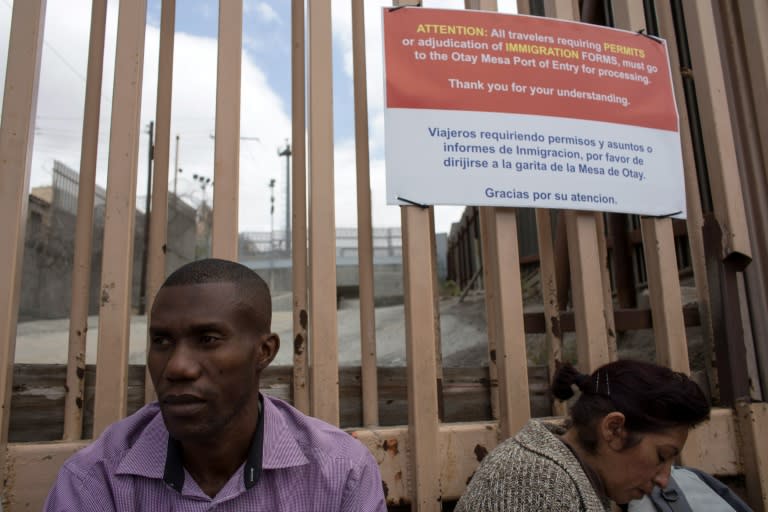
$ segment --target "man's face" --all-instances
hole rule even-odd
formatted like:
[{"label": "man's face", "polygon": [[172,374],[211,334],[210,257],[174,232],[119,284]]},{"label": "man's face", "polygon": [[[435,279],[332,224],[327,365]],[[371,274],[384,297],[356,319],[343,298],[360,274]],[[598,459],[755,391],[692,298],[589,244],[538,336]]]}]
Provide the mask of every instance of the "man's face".
[{"label": "man's face", "polygon": [[166,426],[173,437],[181,441],[190,440],[205,441],[240,428],[253,428],[258,414],[258,384],[260,371],[269,364],[279,348],[279,339],[258,326],[252,311],[239,301],[235,283],[224,282],[166,287],[158,292],[152,310],[149,330],[150,340],[147,362]]}]

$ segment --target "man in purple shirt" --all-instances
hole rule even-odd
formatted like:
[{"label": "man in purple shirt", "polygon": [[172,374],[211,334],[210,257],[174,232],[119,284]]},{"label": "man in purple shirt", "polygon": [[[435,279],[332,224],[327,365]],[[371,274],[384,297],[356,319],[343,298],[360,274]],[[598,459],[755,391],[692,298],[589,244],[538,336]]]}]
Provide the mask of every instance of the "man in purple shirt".
[{"label": "man in purple shirt", "polygon": [[386,511],[380,474],[375,459],[360,442],[333,426],[304,415],[285,402],[259,393],[259,373],[271,363],[279,348],[279,337],[271,331],[271,297],[266,283],[251,270],[237,263],[209,259],[187,264],[169,276],[158,293],[151,312],[147,364],[159,401],[148,405],[127,418],[110,426],[97,440],[70,458],[63,466],[47,499],[45,511],[221,511],[349,512]]}]

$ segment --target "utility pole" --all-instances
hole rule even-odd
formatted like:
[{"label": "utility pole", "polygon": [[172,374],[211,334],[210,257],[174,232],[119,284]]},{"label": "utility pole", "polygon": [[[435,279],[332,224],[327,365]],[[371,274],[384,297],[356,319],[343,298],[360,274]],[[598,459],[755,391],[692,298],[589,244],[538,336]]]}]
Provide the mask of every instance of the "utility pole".
[{"label": "utility pole", "polygon": [[146,311],[146,283],[148,259],[149,230],[150,226],[150,212],[152,181],[152,168],[154,149],[154,121],[150,121],[148,131],[149,138],[148,151],[148,164],[147,189],[145,206],[144,239],[144,246],[143,248],[139,300],[139,314],[143,315]]},{"label": "utility pole", "polygon": [[278,149],[278,156],[284,156],[286,159],[286,205],[285,220],[286,252],[290,255],[291,247],[291,229],[290,216],[291,212],[290,203],[291,194],[290,189],[290,160],[292,153],[290,144],[287,139],[285,146],[282,150]]},{"label": "utility pole", "polygon": [[201,202],[198,211],[198,231],[202,230],[202,235],[204,250],[199,251],[201,254],[206,256],[210,254],[210,242],[211,228],[210,224],[211,220],[211,211],[207,204],[207,199],[206,190],[208,185],[214,186],[214,183],[211,178],[203,175],[193,174],[193,180],[200,186],[202,195]]},{"label": "utility pole", "polygon": [[176,204],[178,200],[177,191],[177,180],[179,172],[181,172],[178,165],[180,136],[177,133],[176,138],[175,154],[174,175],[174,183],[173,188],[174,200],[174,204]]},{"label": "utility pole", "polygon": [[270,285],[270,289],[274,289],[274,209],[274,200],[275,202],[274,189],[276,181],[274,178],[269,181],[270,193],[270,244],[269,249],[270,253],[269,257],[270,267],[270,275],[269,279]]}]

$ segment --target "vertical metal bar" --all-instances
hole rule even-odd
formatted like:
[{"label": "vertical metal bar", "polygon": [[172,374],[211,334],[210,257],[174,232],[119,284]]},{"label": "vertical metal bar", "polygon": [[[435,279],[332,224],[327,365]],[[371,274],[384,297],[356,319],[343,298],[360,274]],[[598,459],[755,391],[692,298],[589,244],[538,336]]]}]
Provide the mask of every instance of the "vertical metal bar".
[{"label": "vertical metal bar", "polygon": [[492,418],[499,419],[499,389],[497,359],[497,348],[499,337],[498,323],[500,314],[498,304],[498,276],[494,273],[498,266],[490,264],[490,258],[497,253],[496,246],[496,233],[497,233],[495,212],[493,208],[482,207],[479,212],[480,218],[483,261],[483,270],[485,286],[485,301],[488,337],[489,365],[490,397]]},{"label": "vertical metal bar", "polygon": [[[654,337],[656,344],[656,361],[679,372],[689,373],[690,369],[684,321],[682,311],[682,302],[671,219],[642,218],[641,225],[645,260],[653,321]],[[634,31],[647,27],[643,3],[627,0],[614,0],[614,15],[617,27]]]},{"label": "vertical metal bar", "polygon": [[[443,383],[443,373],[441,336],[440,313],[439,308],[440,302],[439,291],[439,287],[436,274],[433,283],[433,297],[434,303],[433,314],[433,318],[435,329],[436,347],[435,351],[436,371],[436,385],[438,405],[438,419],[441,423],[444,419],[445,408],[444,406]],[[429,215],[430,254],[432,267],[436,270],[437,266],[436,238],[435,229],[434,208],[429,208]],[[477,215],[475,215],[474,222],[477,223]]]},{"label": "vertical metal bar", "polygon": [[92,4],[88,62],[78,188],[78,199],[73,266],[65,394],[63,440],[76,440],[81,438],[84,401],[85,358],[88,324],[93,227],[97,154],[104,53],[107,0],[94,0]]},{"label": "vertical metal bar", "polygon": [[[603,281],[600,258],[598,223],[595,214],[591,212],[567,211],[565,215],[568,244],[568,251],[571,268],[571,283],[575,317],[578,359],[581,371],[590,372],[610,360],[610,355],[605,313],[605,300],[602,293],[598,296],[590,292],[594,283]],[[578,13],[571,0],[545,0],[545,9],[548,16],[569,20],[578,20]]]},{"label": "vertical metal bar", "polygon": [[571,263],[571,273],[572,293],[575,315],[578,360],[581,370],[586,373],[594,371],[598,367],[610,361],[610,357],[603,306],[603,294],[592,293],[594,284],[603,282],[599,260],[596,218],[592,212],[565,211],[567,230],[569,259]]},{"label": "vertical metal bar", "polygon": [[724,256],[734,254],[738,257],[751,258],[751,251],[735,148],[719,47],[717,43],[712,3],[693,0],[682,0],[686,18],[686,25],[692,60],[692,70],[695,81],[701,116],[701,125],[704,138],[707,163],[715,213],[723,231],[724,239]]},{"label": "vertical metal bar", "polygon": [[465,9],[496,11],[498,10],[498,5],[497,0],[465,0]]},{"label": "vertical metal bar", "polygon": [[[704,223],[697,171],[697,165],[693,146],[691,124],[690,124],[677,41],[671,7],[668,1],[656,3],[656,18],[659,29],[659,35],[666,39],[672,73],[672,80],[680,121],[680,132],[684,167],[687,213],[686,225],[696,288],[702,329],[706,346],[711,348],[713,344],[713,332],[712,321],[703,234]],[[707,366],[713,358],[708,356]]]},{"label": "vertical metal bar", "polygon": [[[749,71],[746,76],[749,80],[755,105],[768,105],[768,1],[742,1],[735,4],[738,8],[739,18],[743,35],[746,64]],[[768,160],[768,121],[764,115],[755,115],[755,121],[757,134],[764,160]],[[768,173],[768,167],[763,167],[765,177]]]},{"label": "vertical metal bar", "polygon": [[568,306],[571,279],[570,276],[570,264],[568,252],[568,240],[566,224],[566,216],[564,211],[558,211],[556,215],[555,245],[554,249],[555,259],[555,271],[556,281],[559,285],[557,289],[557,302],[559,311],[567,310]]},{"label": "vertical metal bar", "polygon": [[[694,89],[689,67],[691,62],[682,62],[678,41],[683,40],[687,44],[685,32],[681,33],[676,31],[671,1],[658,2],[645,0],[646,20],[651,35],[660,35],[666,39],[670,62],[673,87],[675,95],[680,123],[680,131],[684,169],[687,211],[687,231],[695,282],[697,290],[698,306],[705,345],[708,349],[705,363],[710,382],[716,382],[711,364],[714,344],[714,334],[710,301],[710,288],[707,272],[703,231],[704,225],[699,177],[703,177],[702,185],[709,202],[709,182],[707,177],[705,158],[696,156],[703,151],[701,143],[694,145],[694,132],[700,142],[700,127]],[[681,457],[683,463],[696,467],[702,463],[702,435],[695,431],[690,434]],[[653,12],[653,20],[648,16]]]},{"label": "vertical metal bar", "polygon": [[351,0],[352,16],[354,81],[355,127],[357,178],[357,210],[360,316],[362,395],[363,426],[373,426],[379,424],[376,345],[375,330],[373,246],[371,216],[371,201],[368,137],[368,119],[366,77],[364,0]]},{"label": "vertical metal bar", "polygon": [[[544,311],[546,335],[548,375],[551,380],[556,370],[556,363],[562,361],[562,331],[560,325],[560,314],[557,297],[558,283],[555,270],[554,252],[550,211],[546,209],[536,209],[537,239],[539,251],[540,281]],[[552,412],[556,415],[563,415],[567,412],[566,403],[553,399]]]},{"label": "vertical metal bar", "polygon": [[306,414],[310,413],[309,389],[307,385],[308,366],[307,361],[307,254],[306,165],[305,73],[304,0],[292,0],[292,140],[293,144],[292,195],[292,278],[293,300],[293,363],[292,390],[294,406]]},{"label": "vertical metal bar", "polygon": [[[608,350],[609,360],[613,361],[618,359],[618,352],[616,338],[615,321],[613,311],[612,285],[610,277],[604,213],[599,212],[594,213],[597,238],[603,305],[603,313]],[[572,9],[573,13],[579,13],[579,17],[582,22],[597,24],[606,24],[609,17],[613,20],[613,12],[609,8],[610,16],[605,12],[601,12],[605,4],[596,0],[575,1]]]},{"label": "vertical metal bar", "polygon": [[641,224],[643,243],[648,279],[648,285],[653,322],[653,328],[656,347],[656,362],[680,372],[689,373],[690,369],[684,321],[682,311],[682,301],[671,219],[642,218]]},{"label": "vertical metal bar", "polygon": [[139,287],[139,300],[138,315],[146,315],[148,307],[147,302],[147,292],[146,288],[147,276],[148,252],[151,211],[152,184],[155,136],[154,135],[155,128],[154,121],[150,121],[148,129],[148,150],[147,183],[145,203],[143,246]]},{"label": "vertical metal bar", "polygon": [[[173,58],[175,35],[175,22],[176,0],[164,0],[162,3],[159,52],[156,115],[156,128],[154,158],[155,159],[150,224],[149,228],[148,259],[146,294],[147,319],[149,317],[154,299],[165,278],[166,270],[166,253],[168,217],[168,176],[170,161],[170,129],[172,100]],[[154,400],[155,395],[148,368],[145,373],[145,402]],[[178,200],[174,195],[172,207],[174,211],[178,211]]]},{"label": "vertical metal bar", "polygon": [[132,271],[134,239],[136,184],[140,130],[140,114],[146,17],[146,0],[131,2],[121,2],[119,8],[109,152],[108,175],[100,301],[100,314],[97,359],[96,392],[94,410],[94,437],[99,435],[109,424],[125,416],[127,407],[129,332],[132,290]]},{"label": "vertical metal bar", "polygon": [[741,313],[741,307],[736,273],[744,270],[738,259],[721,257],[725,250],[726,237],[718,220],[714,214],[706,214],[704,229],[704,237],[707,259],[708,281],[711,287],[712,297],[713,331],[714,336],[721,404],[731,406],[740,400],[748,400],[750,395]]},{"label": "vertical metal bar", "polygon": [[236,261],[238,257],[239,166],[242,44],[243,4],[242,0],[219,1],[218,49],[215,134],[213,214],[212,239],[212,253],[213,257]]},{"label": "vertical metal bar", "polygon": [[574,21],[578,21],[580,18],[578,9],[573,4],[573,0],[543,0],[545,15],[549,17],[554,17]]},{"label": "vertical metal bar", "polygon": [[700,191],[699,199],[703,212],[707,213],[713,210],[710,181],[704,147],[705,143],[702,133],[701,118],[699,114],[699,108],[693,74],[691,70],[692,64],[689,44],[681,0],[669,0],[669,2],[660,2],[657,11],[659,22],[662,17],[662,11],[668,11],[669,17],[669,27],[661,33],[668,33],[675,40],[676,56],[679,60],[679,66],[675,69],[680,69],[682,81],[685,104],[687,108],[693,153],[696,164],[697,185]]},{"label": "vertical metal bar", "polygon": [[597,232],[598,249],[604,307],[603,313],[606,329],[606,335],[610,362],[618,359],[617,339],[615,325],[612,294],[612,288],[609,269],[605,224],[604,215],[602,212],[594,212]]},{"label": "vertical metal bar", "polygon": [[[498,354],[498,346],[500,338],[499,325],[501,312],[499,306],[499,277],[496,273],[498,265],[491,264],[491,260],[497,252],[497,235],[496,212],[494,208],[484,207],[478,209],[481,236],[483,279],[484,284],[488,339],[491,413],[494,419],[500,419],[500,399],[497,358]],[[465,9],[498,11],[497,0],[465,0]]]},{"label": "vertical metal bar", "polygon": [[430,226],[428,210],[412,206],[405,206],[400,208],[402,215],[406,348],[408,395],[409,439],[410,464],[409,470],[413,475],[411,488],[413,509],[422,512],[437,512],[441,509],[439,477],[440,473],[438,433],[438,422],[437,389],[435,385],[437,374],[435,355],[437,344],[434,322],[423,320],[434,318],[434,302],[432,282],[435,278],[435,270],[432,264],[429,232]]},{"label": "vertical metal bar", "polygon": [[[646,32],[649,34],[658,36],[659,32],[658,24],[658,20],[656,15],[656,11],[655,0],[642,0],[643,5],[644,17],[646,25]],[[607,0],[608,2],[612,2],[612,0]]]},{"label": "vertical metal bar", "polygon": [[[768,261],[768,242],[762,234],[768,233],[768,202],[764,199],[768,193],[768,127],[759,107],[768,101],[768,65],[764,62],[768,57],[768,38],[760,32],[758,22],[750,17],[762,15],[764,24],[768,18],[768,2],[752,2],[751,6],[745,2],[720,2],[715,3],[715,14],[721,39],[730,43],[721,46],[724,53],[723,61],[728,95],[733,111],[734,133],[743,189],[754,262],[745,269],[746,294],[743,301],[753,311],[763,311],[768,309],[768,273],[763,262]],[[768,344],[758,341],[768,338],[768,320],[762,314],[745,317],[745,328],[749,328],[753,336],[745,340],[749,351],[750,377],[753,387],[753,399],[762,400],[761,387],[768,391]],[[761,132],[764,143],[761,148]],[[762,379],[758,372],[762,368]]]},{"label": "vertical metal bar", "polygon": [[313,415],[332,424],[339,423],[338,351],[335,240],[334,181],[332,89],[332,51],[331,0],[315,0],[308,3],[309,25],[309,122],[310,223],[310,330],[311,385],[310,392]]},{"label": "vertical metal bar", "polygon": [[470,211],[472,212],[468,228],[469,228],[470,250],[472,266],[471,276],[479,275],[474,280],[475,284],[471,287],[475,289],[480,288],[478,281],[480,274],[482,263],[479,237],[478,214],[477,215],[478,207],[472,207]]},{"label": "vertical metal bar", "polygon": [[490,263],[496,266],[494,273],[498,275],[498,327],[499,337],[497,345],[496,362],[498,369],[500,412],[500,435],[502,439],[510,437],[522,427],[530,417],[530,401],[528,378],[519,254],[517,234],[517,220],[515,208],[496,208],[496,231],[497,241],[495,245],[496,253],[491,256]]},{"label": "vertical metal bar", "polygon": [[471,280],[474,271],[472,259],[472,252],[471,248],[473,243],[471,233],[471,229],[468,217],[462,219],[463,235],[463,245],[464,267],[464,276],[461,285],[462,289],[467,288]]},{"label": "vertical metal bar", "polygon": [[[433,282],[436,278],[431,245],[431,215],[428,210],[412,206],[401,207],[402,225],[406,343],[410,462],[409,470],[414,475],[411,481],[412,509],[419,512],[437,512],[441,510],[440,471],[439,457],[434,456],[439,453],[438,432],[439,419],[438,412],[436,353],[437,347],[437,335],[434,322],[424,322],[426,318],[435,318],[435,303]],[[395,0],[394,4],[398,6],[419,4],[414,0]],[[467,246],[473,243],[468,235]]]},{"label": "vertical metal bar", "polygon": [[768,438],[765,434],[764,428],[768,423],[768,403],[750,403],[746,400],[737,402],[735,409],[737,422],[742,442],[742,454],[744,465],[744,474],[746,478],[747,496],[749,504],[754,510],[768,510]]},{"label": "vertical metal bar", "polygon": [[[6,481],[6,460],[18,313],[26,226],[34,126],[35,122],[46,4],[44,0],[15,1],[13,6],[0,131],[0,216],[0,238],[3,242],[0,251],[0,483]],[[5,485],[1,486],[0,503],[5,501]]]}]

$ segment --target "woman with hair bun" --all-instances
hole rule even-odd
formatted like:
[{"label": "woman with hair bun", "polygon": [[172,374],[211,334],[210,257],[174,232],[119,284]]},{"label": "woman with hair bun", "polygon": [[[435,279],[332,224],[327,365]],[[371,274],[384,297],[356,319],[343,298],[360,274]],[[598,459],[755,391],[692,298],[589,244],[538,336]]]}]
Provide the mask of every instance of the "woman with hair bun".
[{"label": "woman with hair bun", "polygon": [[709,418],[709,405],[700,388],[685,375],[657,365],[638,361],[622,360],[604,365],[590,375],[581,374],[570,364],[563,364],[554,375],[551,390],[556,399],[566,400],[574,395],[574,386],[581,392],[564,427],[531,419],[514,437],[500,444],[482,461],[456,508],[456,512],[598,511],[611,510],[611,501],[622,505],[651,493],[655,486],[667,486],[672,464],[681,451],[691,429]]}]

